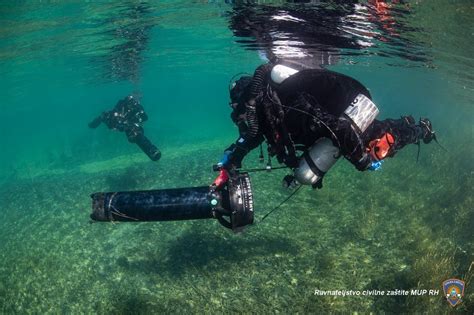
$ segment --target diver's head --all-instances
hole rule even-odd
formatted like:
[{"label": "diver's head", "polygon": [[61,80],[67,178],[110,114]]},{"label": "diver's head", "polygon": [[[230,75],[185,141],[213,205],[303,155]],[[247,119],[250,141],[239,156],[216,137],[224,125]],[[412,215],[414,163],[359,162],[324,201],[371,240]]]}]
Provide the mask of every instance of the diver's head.
[{"label": "diver's head", "polygon": [[139,99],[136,95],[132,94],[131,94],[127,96],[123,99],[124,104],[129,108],[131,108],[140,105]]},{"label": "diver's head", "polygon": [[234,104],[243,103],[245,97],[248,92],[248,88],[250,85],[252,78],[251,76],[242,76],[237,80],[230,85],[229,88],[230,97],[231,101],[231,105]]},{"label": "diver's head", "polygon": [[245,118],[244,119],[246,109],[245,106],[245,102],[249,93],[250,84],[252,79],[252,76],[243,76],[234,82],[229,86],[230,101],[230,105],[233,110],[231,116],[232,119],[235,124],[239,125],[244,122]]},{"label": "diver's head", "polygon": [[394,153],[394,149],[395,139],[391,133],[386,132],[379,138],[373,140],[369,142],[367,149],[369,153],[373,160],[380,161],[384,159],[389,156],[392,156]]}]

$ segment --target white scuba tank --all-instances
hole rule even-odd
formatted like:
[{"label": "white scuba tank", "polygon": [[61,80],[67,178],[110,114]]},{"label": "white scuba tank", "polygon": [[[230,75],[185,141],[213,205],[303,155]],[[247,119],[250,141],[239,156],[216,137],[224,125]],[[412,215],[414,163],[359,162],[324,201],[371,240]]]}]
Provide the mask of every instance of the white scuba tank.
[{"label": "white scuba tank", "polygon": [[298,72],[298,70],[282,65],[276,65],[272,68],[271,73],[271,78],[274,83],[279,84],[292,75]]},{"label": "white scuba tank", "polygon": [[299,184],[308,185],[315,185],[324,175],[337,161],[340,155],[340,150],[334,146],[331,140],[327,138],[321,138],[314,143],[308,150],[306,154],[301,158],[298,166],[294,172],[295,179]]}]

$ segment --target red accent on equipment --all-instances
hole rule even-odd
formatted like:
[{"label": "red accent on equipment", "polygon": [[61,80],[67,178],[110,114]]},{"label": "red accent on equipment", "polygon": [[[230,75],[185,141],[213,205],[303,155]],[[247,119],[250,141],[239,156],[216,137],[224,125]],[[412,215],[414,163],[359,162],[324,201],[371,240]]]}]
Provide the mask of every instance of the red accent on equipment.
[{"label": "red accent on equipment", "polygon": [[221,169],[219,172],[219,174],[215,180],[213,184],[217,187],[215,188],[219,188],[223,185],[229,180],[229,176],[227,171],[225,169]]},{"label": "red accent on equipment", "polygon": [[391,152],[392,146],[394,145],[395,139],[391,133],[387,132],[379,139],[372,140],[369,144],[367,151],[369,152],[373,159],[378,160],[382,160],[388,156]]}]

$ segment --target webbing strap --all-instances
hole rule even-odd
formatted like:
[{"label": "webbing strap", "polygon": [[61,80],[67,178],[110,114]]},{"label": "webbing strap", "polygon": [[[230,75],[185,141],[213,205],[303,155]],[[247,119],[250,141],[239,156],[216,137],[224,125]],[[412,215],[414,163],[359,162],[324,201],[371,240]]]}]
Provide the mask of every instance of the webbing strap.
[{"label": "webbing strap", "polygon": [[312,172],[316,175],[320,177],[323,177],[325,174],[325,172],[324,172],[319,169],[311,158],[307,150],[303,155],[303,156],[305,160],[308,164]]}]

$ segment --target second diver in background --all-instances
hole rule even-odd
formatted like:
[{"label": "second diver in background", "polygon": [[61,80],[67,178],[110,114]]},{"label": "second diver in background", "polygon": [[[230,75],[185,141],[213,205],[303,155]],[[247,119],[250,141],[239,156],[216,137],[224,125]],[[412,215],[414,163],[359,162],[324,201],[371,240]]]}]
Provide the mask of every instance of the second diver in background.
[{"label": "second diver in background", "polygon": [[137,99],[131,95],[119,101],[112,110],[104,112],[92,121],[89,123],[89,127],[96,129],[102,122],[110,129],[117,130],[125,133],[129,142],[137,144],[140,148],[151,160],[156,161],[160,159],[161,153],[159,149],[154,145],[150,141],[144,134],[144,131],[142,126],[145,121],[149,119],[143,108]]}]

